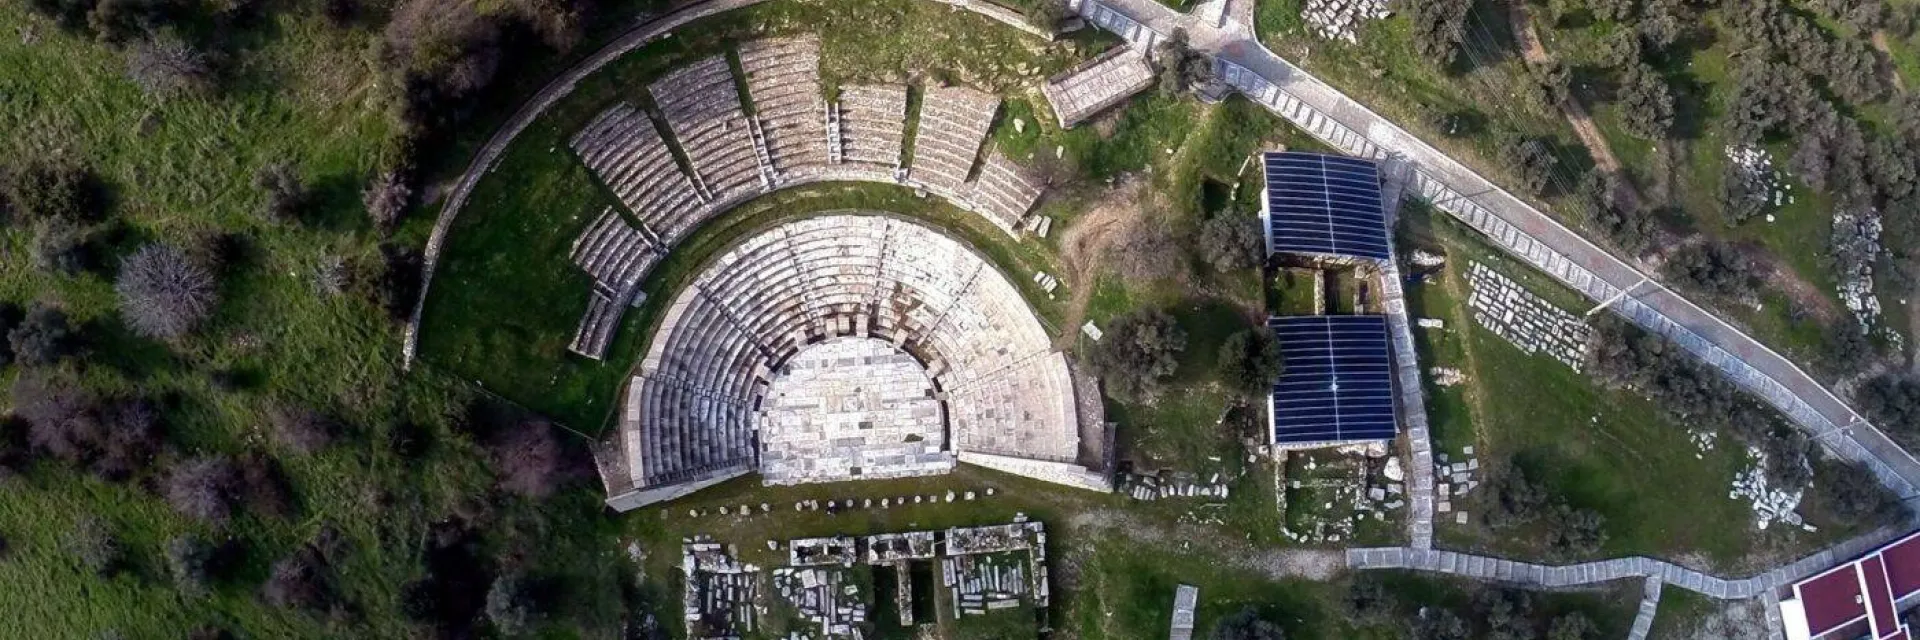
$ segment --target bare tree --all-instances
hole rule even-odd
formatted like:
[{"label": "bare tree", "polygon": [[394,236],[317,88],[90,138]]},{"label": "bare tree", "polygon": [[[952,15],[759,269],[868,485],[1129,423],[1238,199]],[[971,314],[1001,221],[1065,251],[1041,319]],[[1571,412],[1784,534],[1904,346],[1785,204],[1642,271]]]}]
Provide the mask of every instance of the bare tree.
[{"label": "bare tree", "polygon": [[367,213],[375,225],[383,229],[391,229],[404,213],[412,198],[412,188],[405,174],[398,170],[387,170],[378,175],[369,184],[363,195],[363,200]]},{"label": "bare tree", "polygon": [[92,516],[85,516],[80,519],[65,540],[64,549],[85,569],[102,577],[110,577],[124,567],[125,555],[123,546],[118,537],[104,521]]},{"label": "bare tree", "polygon": [[262,595],[268,603],[281,608],[323,611],[334,605],[334,593],[326,572],[325,560],[309,545],[304,546],[278,561],[272,567],[270,577],[262,587]]},{"label": "bare tree", "polygon": [[119,296],[121,313],[126,321],[137,333],[151,338],[172,339],[186,335],[210,315],[217,301],[214,277],[208,269],[192,261],[185,253],[168,245],[148,244],[123,260],[115,287]]},{"label": "bare tree", "polygon": [[223,456],[210,455],[198,457],[176,464],[164,483],[163,491],[168,502],[181,514],[206,522],[217,524],[226,522],[231,516],[239,495],[240,487],[239,474],[231,460]]},{"label": "bare tree", "polygon": [[149,96],[157,99],[164,100],[186,95],[198,95],[210,92],[214,86],[212,68],[206,56],[179,38],[168,35],[163,35],[134,44],[127,52],[127,76]]}]

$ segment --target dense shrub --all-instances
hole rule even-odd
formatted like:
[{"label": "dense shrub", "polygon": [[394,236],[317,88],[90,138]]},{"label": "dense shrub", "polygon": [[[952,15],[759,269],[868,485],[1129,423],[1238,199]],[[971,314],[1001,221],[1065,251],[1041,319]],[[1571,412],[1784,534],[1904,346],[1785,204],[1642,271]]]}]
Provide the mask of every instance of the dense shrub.
[{"label": "dense shrub", "polygon": [[1397,602],[1394,596],[1380,579],[1369,573],[1358,573],[1353,577],[1344,601],[1345,609],[1350,619],[1365,626],[1394,619]]},{"label": "dense shrub", "polygon": [[1523,467],[1510,462],[1504,469],[1490,481],[1493,499],[1485,517],[1489,526],[1502,529],[1527,524],[1537,520],[1547,512],[1550,502],[1550,497],[1545,487],[1531,479]]},{"label": "dense shrub", "polygon": [[1179,363],[1179,356],[1186,348],[1187,335],[1169,314],[1156,309],[1142,309],[1114,320],[1092,351],[1092,364],[1103,376],[1107,392],[1115,398],[1128,401],[1153,401],[1161,391],[1164,381],[1174,373]]},{"label": "dense shrub", "polygon": [[1837,460],[1821,462],[1812,488],[1819,501],[1839,520],[1852,523],[1873,523],[1898,511],[1899,502],[1870,470],[1859,464]]},{"label": "dense shrub", "polygon": [[1050,31],[1056,30],[1062,22],[1072,15],[1064,0],[1035,0],[1027,11],[1026,16],[1030,24],[1037,28]]},{"label": "dense shrub", "polygon": [[264,202],[259,211],[262,218],[270,222],[285,223],[301,220],[310,203],[311,195],[294,167],[287,162],[274,162],[259,167],[253,177],[253,185],[265,194]]},{"label": "dense shrub", "polygon": [[1413,624],[1413,637],[1417,640],[1467,640],[1470,635],[1470,629],[1465,621],[1455,612],[1449,609],[1434,607],[1430,607],[1423,610]]},{"label": "dense shrub", "polygon": [[199,597],[207,594],[214,578],[216,553],[215,547],[198,536],[191,534],[184,534],[170,539],[164,549],[167,565],[177,591],[189,597]]},{"label": "dense shrub", "polygon": [[497,577],[489,589],[485,601],[485,612],[488,619],[501,634],[508,636],[522,635],[530,631],[540,618],[540,613],[531,582],[526,577],[516,574],[510,574]]},{"label": "dense shrub", "polygon": [[17,414],[28,421],[28,442],[35,449],[111,481],[124,480],[148,465],[161,440],[161,426],[158,413],[150,403],[139,399],[126,399],[111,403],[103,403],[67,378],[29,372],[19,377],[12,386],[12,397]]},{"label": "dense shrub", "polygon": [[1874,419],[1883,428],[1909,438],[1920,437],[1920,379],[1898,374],[1884,374],[1868,380],[1857,389],[1855,397],[1861,409]]},{"label": "dense shrub", "polygon": [[1260,617],[1254,609],[1246,608],[1219,620],[1211,636],[1212,640],[1285,640],[1285,633],[1279,626]]},{"label": "dense shrub", "polygon": [[337,604],[336,596],[324,558],[310,544],[295,550],[273,564],[269,577],[262,587],[262,597],[268,603],[276,607],[314,612],[326,612]]},{"label": "dense shrub", "polygon": [[451,521],[433,524],[427,533],[424,550],[425,574],[423,578],[406,586],[403,591],[401,607],[408,619],[434,626],[442,637],[470,637],[484,612],[487,591],[492,582],[492,568],[482,551],[480,534],[463,522]]},{"label": "dense shrub", "polygon": [[1157,70],[1160,91],[1170,94],[1187,93],[1198,89],[1213,80],[1213,63],[1208,57],[1192,48],[1189,42],[1187,33],[1182,29],[1176,29],[1171,36],[1159,43],[1154,60]]},{"label": "dense shrub", "polygon": [[1268,330],[1254,329],[1235,333],[1223,341],[1219,350],[1218,358],[1221,380],[1235,390],[1249,394],[1258,394],[1271,388],[1283,369],[1282,357],[1278,341]]},{"label": "dense shrub", "polygon": [[94,516],[83,516],[65,538],[63,547],[67,554],[77,562],[81,568],[101,577],[110,577],[125,568],[125,550],[119,538],[105,522]]},{"label": "dense shrub", "polygon": [[410,316],[415,302],[419,295],[423,264],[421,254],[412,248],[397,244],[390,243],[381,245],[383,265],[374,287],[367,293],[373,302],[386,309],[390,318],[396,322],[405,322]]},{"label": "dense shrub", "polygon": [[126,76],[147,95],[157,100],[165,100],[183,96],[209,94],[215,86],[213,68],[206,55],[188,43],[176,37],[164,35],[141,41],[130,47],[127,53]]},{"label": "dense shrub", "polygon": [[1466,34],[1466,22],[1472,7],[1472,0],[1422,0],[1407,3],[1412,19],[1415,50],[1420,58],[1431,61],[1438,67],[1447,68],[1454,64],[1461,50],[1461,46]]},{"label": "dense shrub", "polygon": [[93,264],[93,250],[90,243],[90,235],[84,227],[67,218],[57,217],[34,222],[30,248],[31,261],[35,269],[59,275],[74,275],[86,270]]},{"label": "dense shrub", "polygon": [[1511,140],[1501,148],[1501,161],[1520,179],[1522,188],[1533,194],[1544,196],[1549,194],[1549,188],[1558,162],[1547,141],[1527,138]]},{"label": "dense shrub", "polygon": [[107,206],[104,188],[90,170],[74,164],[45,161],[34,161],[6,173],[5,193],[6,199],[14,211],[36,220],[56,218],[87,222],[96,221],[104,217]]},{"label": "dense shrub", "polygon": [[30,426],[24,418],[10,414],[0,414],[0,480],[24,472],[32,460],[28,436]]},{"label": "dense shrub", "polygon": [[1674,98],[1666,80],[1648,64],[1643,62],[1628,66],[1623,78],[1618,99],[1624,118],[1624,125],[1629,132],[1644,139],[1658,141],[1670,138],[1675,117]]},{"label": "dense shrub", "polygon": [[221,524],[229,520],[240,498],[241,486],[240,476],[232,460],[224,456],[206,455],[176,463],[163,484],[163,492],[169,504],[179,513],[204,522]]},{"label": "dense shrub", "polygon": [[1550,526],[1548,537],[1548,546],[1558,551],[1579,554],[1590,554],[1599,550],[1607,539],[1605,517],[1596,510],[1584,508],[1575,508],[1561,501],[1552,508],[1549,518]]},{"label": "dense shrub", "polygon": [[183,0],[97,0],[87,18],[88,26],[100,40],[112,43],[123,43],[159,30],[164,26],[187,17],[187,5]]},{"label": "dense shrub", "polygon": [[1526,592],[1499,588],[1490,588],[1479,591],[1474,597],[1474,606],[1481,622],[1487,630],[1483,637],[1487,640],[1533,640],[1536,636],[1532,627],[1532,599]]},{"label": "dense shrub", "polygon": [[1683,286],[1706,292],[1710,295],[1727,298],[1739,298],[1751,294],[1758,282],[1755,264],[1734,245],[1716,241],[1705,241],[1686,245],[1675,251],[1664,267],[1665,274],[1673,281]]},{"label": "dense shrub", "polygon": [[8,332],[7,337],[13,358],[24,366],[38,366],[49,365],[74,355],[77,349],[77,342],[64,311],[56,307],[36,303],[21,322]]},{"label": "dense shrub", "polygon": [[211,314],[217,302],[216,282],[211,271],[171,245],[149,244],[122,260],[115,286],[122,317],[136,333],[156,339],[175,339],[187,335]]},{"label": "dense shrub", "polygon": [[501,489],[519,496],[538,499],[550,495],[568,476],[561,444],[552,425],[544,420],[531,420],[512,428],[502,429],[495,436],[489,447],[498,485]]},{"label": "dense shrub", "polygon": [[394,101],[396,119],[415,137],[431,137],[471,113],[475,97],[492,84],[509,45],[518,41],[506,36],[515,28],[531,32],[548,47],[564,53],[579,41],[589,3],[577,0],[510,0],[499,3],[482,3],[471,0],[408,0],[395,7],[375,49],[376,59],[389,78],[385,84],[399,92]]},{"label": "dense shrub", "polygon": [[1547,640],[1597,640],[1601,637],[1601,633],[1597,626],[1587,617],[1577,612],[1573,612],[1556,617],[1550,625],[1546,636]]},{"label": "dense shrub", "polygon": [[1572,99],[1572,72],[1565,64],[1558,61],[1552,61],[1545,64],[1529,65],[1530,91],[1535,94],[1534,100],[1542,109],[1555,109]]},{"label": "dense shrub", "polygon": [[1232,273],[1251,269],[1259,265],[1264,251],[1264,241],[1256,218],[1227,211],[1212,216],[1202,224],[1198,238],[1198,249],[1203,259],[1217,271],[1223,273]]}]

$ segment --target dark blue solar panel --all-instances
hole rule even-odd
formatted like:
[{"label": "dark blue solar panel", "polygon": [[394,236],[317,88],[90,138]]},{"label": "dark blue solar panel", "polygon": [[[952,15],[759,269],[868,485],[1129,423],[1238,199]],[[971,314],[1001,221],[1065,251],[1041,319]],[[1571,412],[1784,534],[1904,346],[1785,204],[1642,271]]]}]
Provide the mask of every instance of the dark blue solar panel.
[{"label": "dark blue solar panel", "polygon": [[1269,325],[1280,342],[1285,371],[1273,387],[1270,403],[1276,442],[1289,443],[1383,440],[1392,438],[1397,434],[1392,386],[1392,369],[1385,318],[1381,316],[1299,316],[1270,318]]},{"label": "dark blue solar panel", "polygon": [[1269,249],[1276,252],[1307,253],[1385,260],[1390,256],[1378,168],[1372,161],[1340,156],[1296,152],[1264,153]]}]

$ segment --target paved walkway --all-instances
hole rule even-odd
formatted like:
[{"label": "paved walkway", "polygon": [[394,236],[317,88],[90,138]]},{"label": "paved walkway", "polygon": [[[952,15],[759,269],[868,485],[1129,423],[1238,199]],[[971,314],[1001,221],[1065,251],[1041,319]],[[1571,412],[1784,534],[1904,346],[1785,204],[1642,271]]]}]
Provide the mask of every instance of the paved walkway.
[{"label": "paved walkway", "polygon": [[1832,453],[1864,464],[1912,507],[1920,504],[1920,463],[1795,364],[1621,260],[1401,128],[1262,46],[1247,25],[1228,22],[1223,27],[1177,12],[1153,0],[1072,0],[1073,8],[1093,24],[1117,34],[1138,46],[1149,48],[1176,29],[1185,29],[1194,48],[1214,55],[1223,78],[1237,90],[1338,149],[1355,156],[1406,161],[1415,167],[1414,185],[1421,198],[1488,235],[1496,243],[1596,301],[1639,287],[1611,309],[1649,330],[1668,337],[1787,415]]},{"label": "paved walkway", "polygon": [[1401,547],[1379,548],[1351,548],[1346,551],[1348,568],[1358,570],[1398,569],[1439,572],[1462,577],[1550,588],[1565,588],[1630,578],[1657,578],[1665,583],[1718,599],[1748,599],[1795,582],[1883,544],[1908,531],[1904,528],[1886,527],[1843,542],[1767,572],[1739,579],[1722,578],[1653,558],[1629,557],[1567,565],[1543,565],[1442,550],[1424,550]]},{"label": "paved walkway", "polygon": [[1664,580],[1657,576],[1651,576],[1646,579],[1643,588],[1643,597],[1628,636],[1629,640],[1645,640],[1649,633],[1657,613],[1658,606],[1661,596]]}]

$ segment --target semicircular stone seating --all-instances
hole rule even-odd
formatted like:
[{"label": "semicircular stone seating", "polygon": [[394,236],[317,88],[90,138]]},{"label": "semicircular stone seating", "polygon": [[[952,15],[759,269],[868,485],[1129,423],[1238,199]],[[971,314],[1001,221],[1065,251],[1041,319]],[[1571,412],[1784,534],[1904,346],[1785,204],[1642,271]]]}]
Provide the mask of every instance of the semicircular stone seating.
[{"label": "semicircular stone seating", "polygon": [[[574,243],[571,259],[595,282],[569,350],[591,359],[601,359],[614,338],[625,308],[645,302],[638,285],[671,248],[706,220],[742,202],[776,189],[818,181],[851,180],[900,184],[931,192],[977,214],[1010,236],[1018,237],[1020,224],[1042,196],[1044,185],[998,149],[982,152],[1001,102],[995,95],[963,87],[925,88],[916,128],[907,135],[908,86],[897,84],[845,84],[834,101],[827,101],[820,78],[820,40],[814,35],[755,39],[738,46],[738,75],[726,54],[708,56],[676,68],[645,87],[652,109],[625,101],[606,108],[569,141],[569,146],[626,211],[609,210],[593,218]],[[866,321],[893,327],[922,327],[932,320],[905,308]],[[791,345],[823,329],[795,326],[772,344]],[[889,293],[877,290],[866,293],[877,304]]]},{"label": "semicircular stone seating", "polygon": [[1080,405],[1069,365],[1013,284],[975,251],[937,230],[898,218],[868,214],[831,214],[787,222],[745,238],[711,261],[672,301],[628,390],[619,429],[601,453],[611,504],[622,510],[676,497],[726,479],[760,470],[769,484],[939,473],[960,461],[971,461],[1079,486],[1104,486],[1105,476],[1082,465]]}]

